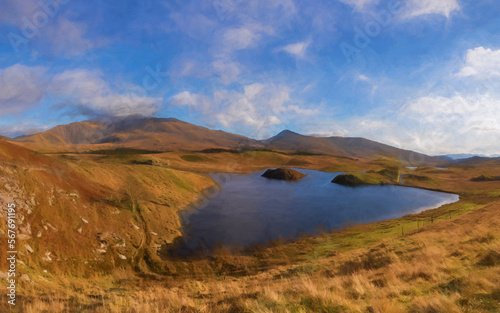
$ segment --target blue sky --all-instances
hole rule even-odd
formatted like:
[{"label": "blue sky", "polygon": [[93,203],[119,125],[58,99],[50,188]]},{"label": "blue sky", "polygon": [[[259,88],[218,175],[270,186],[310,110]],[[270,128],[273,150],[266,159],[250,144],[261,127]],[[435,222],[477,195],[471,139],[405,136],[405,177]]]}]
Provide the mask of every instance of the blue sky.
[{"label": "blue sky", "polygon": [[103,116],[137,114],[176,118],[196,124],[258,138],[267,138],[284,129],[315,135],[361,136],[395,146],[431,154],[460,153],[499,154],[500,149],[500,5],[493,0],[339,0],[300,1],[296,0],[218,0],[214,1],[98,0],[81,1],[71,0],[1,0],[0,10],[0,134],[12,136],[47,129],[56,125]]}]

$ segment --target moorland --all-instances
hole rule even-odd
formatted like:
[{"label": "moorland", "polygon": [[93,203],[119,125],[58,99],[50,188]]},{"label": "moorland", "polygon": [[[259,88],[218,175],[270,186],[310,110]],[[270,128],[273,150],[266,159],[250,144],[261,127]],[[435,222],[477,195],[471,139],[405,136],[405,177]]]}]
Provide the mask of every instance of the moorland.
[{"label": "moorland", "polygon": [[[16,139],[0,139],[0,199],[1,209],[0,240],[6,241],[5,211],[8,203],[16,203],[18,226],[18,305],[13,309],[2,302],[2,311],[33,312],[394,312],[497,312],[500,305],[500,199],[500,158],[471,158],[459,162],[399,149],[360,138],[322,138],[306,136],[287,131],[265,141],[259,141],[170,119],[135,119],[101,123],[92,121],[60,126],[47,132]],[[266,245],[237,250],[221,247],[210,253],[178,256],[167,251],[182,235],[179,212],[208,199],[222,185],[208,173],[244,173],[276,167],[312,169],[328,172],[347,172],[365,184],[394,184],[454,193],[461,197],[458,202],[392,220],[325,231],[319,235],[305,236],[292,241],[274,241]],[[6,252],[3,248],[0,253],[0,270],[3,277],[7,269]]]}]

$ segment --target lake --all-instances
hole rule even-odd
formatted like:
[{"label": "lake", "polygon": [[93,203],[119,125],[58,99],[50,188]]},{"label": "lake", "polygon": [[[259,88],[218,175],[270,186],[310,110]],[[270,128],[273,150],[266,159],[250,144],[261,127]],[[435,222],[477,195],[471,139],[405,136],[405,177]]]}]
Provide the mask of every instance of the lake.
[{"label": "lake", "polygon": [[294,239],[303,234],[317,234],[325,230],[342,228],[355,224],[367,223],[400,217],[458,201],[458,195],[400,186],[377,186],[346,187],[331,183],[332,178],[341,173],[332,173],[300,169],[295,169],[308,175],[300,181],[290,182],[268,179],[260,176],[264,170],[245,175],[239,174],[225,174],[226,180],[220,191],[208,200],[200,207],[184,211],[181,215],[183,226],[182,251],[193,251],[201,248],[210,249],[220,243],[231,246],[236,245],[244,247],[254,244],[263,244],[275,239]]}]

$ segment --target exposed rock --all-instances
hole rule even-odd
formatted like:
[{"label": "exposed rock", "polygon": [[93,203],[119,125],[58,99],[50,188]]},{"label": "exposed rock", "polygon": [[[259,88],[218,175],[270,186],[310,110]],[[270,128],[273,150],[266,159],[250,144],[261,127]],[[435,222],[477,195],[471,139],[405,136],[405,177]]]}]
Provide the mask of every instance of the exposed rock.
[{"label": "exposed rock", "polygon": [[25,234],[30,235],[32,234],[31,227],[30,223],[28,223],[24,226],[20,227],[19,228],[20,233],[24,233]]},{"label": "exposed rock", "polygon": [[101,254],[105,254],[107,251],[104,249],[96,249],[96,253],[97,252]]},{"label": "exposed rock", "polygon": [[330,182],[345,186],[354,187],[363,185],[367,184],[354,175],[350,174],[341,174],[337,176]]},{"label": "exposed rock", "polygon": [[25,245],[26,250],[30,253],[33,253],[34,251],[30,245],[26,244]]},{"label": "exposed rock", "polygon": [[69,193],[69,197],[73,198],[78,199],[80,198],[78,194],[76,193]]},{"label": "exposed rock", "polygon": [[84,223],[88,224],[89,222],[89,221],[85,219],[83,217],[81,218]]},{"label": "exposed rock", "polygon": [[46,223],[46,226],[48,227],[47,229],[44,224],[44,227],[47,231],[49,227],[52,231],[57,232],[58,232],[58,229],[49,223]]},{"label": "exposed rock", "polygon": [[124,241],[122,242],[116,243],[114,246],[114,247],[119,248],[126,248],[126,242]]},{"label": "exposed rock", "polygon": [[31,239],[31,236],[24,234],[18,234],[17,238],[20,240],[26,240]]},{"label": "exposed rock", "polygon": [[20,278],[21,281],[30,282],[31,282],[31,281],[30,277],[26,274],[22,274]]},{"label": "exposed rock", "polygon": [[120,254],[118,254],[118,257],[123,260],[126,260],[128,258],[124,255]]},{"label": "exposed rock", "polygon": [[263,177],[271,179],[283,180],[288,181],[297,181],[306,176],[306,175],[300,172],[291,169],[285,168],[278,168],[276,169],[269,169],[261,176]]},{"label": "exposed rock", "polygon": [[110,232],[106,231],[108,232],[98,233],[96,236],[97,240],[102,244],[106,245],[118,242],[123,242],[124,240],[115,233],[114,232]]},{"label": "exposed rock", "polygon": [[43,259],[41,260],[47,262],[51,262],[52,260],[51,256],[50,258],[51,252],[46,252],[44,257],[40,258]]}]

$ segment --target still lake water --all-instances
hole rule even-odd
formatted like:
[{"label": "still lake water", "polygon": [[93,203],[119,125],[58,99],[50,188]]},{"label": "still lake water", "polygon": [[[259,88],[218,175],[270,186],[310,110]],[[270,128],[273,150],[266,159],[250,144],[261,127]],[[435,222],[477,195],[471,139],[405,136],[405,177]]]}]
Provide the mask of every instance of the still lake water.
[{"label": "still lake water", "polygon": [[330,182],[338,173],[330,173],[311,170],[296,169],[308,175],[296,183],[269,179],[260,176],[264,170],[245,175],[237,174],[223,174],[228,178],[220,192],[199,208],[183,212],[181,216],[184,224],[184,236],[182,240],[182,250],[191,251],[202,248],[209,249],[219,244],[245,246],[256,244],[264,244],[270,240],[281,239],[292,239],[304,234],[316,234],[327,229],[346,227],[350,225],[366,223],[395,218],[459,201],[458,195],[398,186],[365,186],[354,188],[334,184]]}]

